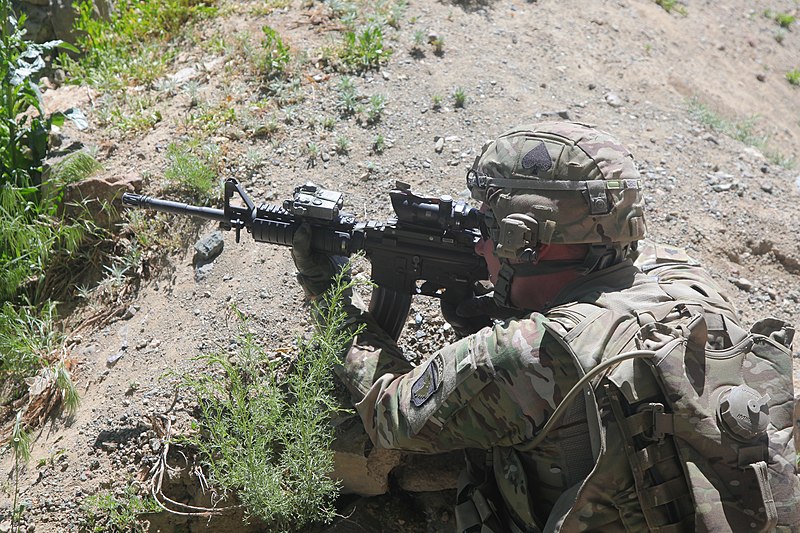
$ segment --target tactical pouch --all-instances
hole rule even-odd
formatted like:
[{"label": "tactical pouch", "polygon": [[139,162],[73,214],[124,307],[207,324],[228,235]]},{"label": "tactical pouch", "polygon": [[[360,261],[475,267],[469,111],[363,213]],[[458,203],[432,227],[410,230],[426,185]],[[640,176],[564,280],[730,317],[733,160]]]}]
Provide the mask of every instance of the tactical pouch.
[{"label": "tactical pouch", "polygon": [[[795,469],[796,456],[792,439],[793,409],[792,361],[789,347],[793,331],[781,321],[770,319],[757,323],[743,340],[723,350],[712,350],[706,344],[707,328],[704,316],[685,307],[680,311],[684,318],[674,323],[651,323],[642,327],[637,337],[638,347],[658,352],[650,365],[663,394],[664,402],[636,404],[617,392],[627,390],[633,383],[619,373],[612,373],[610,395],[612,409],[626,436],[630,462],[645,515],[651,528],[661,531],[681,530],[692,525],[695,531],[793,531],[800,522],[800,482]],[[654,479],[657,464],[669,470],[675,454],[685,475],[669,479]],[[687,506],[679,500],[687,487],[695,516],[686,515]]]}]

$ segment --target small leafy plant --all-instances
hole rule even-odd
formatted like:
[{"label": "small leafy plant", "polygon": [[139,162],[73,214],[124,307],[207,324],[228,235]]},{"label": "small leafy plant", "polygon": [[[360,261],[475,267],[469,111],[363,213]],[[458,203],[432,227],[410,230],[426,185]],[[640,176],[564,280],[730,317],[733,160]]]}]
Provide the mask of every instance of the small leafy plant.
[{"label": "small leafy plant", "polygon": [[655,0],[655,3],[663,9],[668,13],[675,11],[680,14],[685,16],[687,13],[686,8],[680,4],[677,0]]},{"label": "small leafy plant", "polygon": [[384,152],[386,148],[386,142],[384,137],[382,134],[378,134],[373,141],[372,146],[372,151],[376,154],[380,154]]},{"label": "small leafy plant", "polygon": [[337,136],[335,143],[335,150],[337,154],[342,155],[347,155],[350,150],[350,141],[344,136]]},{"label": "small leafy plant", "polygon": [[339,98],[337,105],[338,110],[343,117],[353,116],[357,112],[359,104],[358,101],[358,93],[352,78],[344,75],[340,80],[337,87]]},{"label": "small leafy plant", "polygon": [[225,493],[234,492],[249,512],[266,522],[270,531],[299,530],[313,522],[331,520],[334,513],[333,503],[338,493],[338,483],[330,478],[333,467],[333,453],[330,448],[334,433],[328,419],[339,409],[333,397],[332,368],[354,333],[345,323],[344,301],[353,285],[339,276],[324,297],[325,303],[315,308],[315,328],[310,340],[299,339],[296,356],[287,369],[283,358],[270,358],[247,330],[246,323],[242,325],[235,354],[220,353],[199,357],[208,367],[206,371],[183,375],[182,385],[196,400],[200,412],[195,432],[182,439],[197,449],[206,475],[214,488]]},{"label": "small leafy plant", "polygon": [[358,31],[345,31],[344,36],[344,43],[339,55],[347,71],[361,72],[373,69],[377,69],[388,60],[392,52],[385,47],[383,40],[383,31],[379,25],[370,25]]},{"label": "small leafy plant", "polygon": [[264,39],[262,43],[262,49],[257,61],[257,67],[260,74],[268,80],[280,77],[284,74],[291,59],[289,46],[285,44],[281,37],[275,30],[268,26],[263,26]]},{"label": "small leafy plant", "polygon": [[381,120],[386,104],[386,97],[379,94],[375,94],[370,97],[369,104],[366,114],[366,123],[370,125],[376,124]]},{"label": "small leafy plant", "polygon": [[453,92],[454,107],[459,108],[465,107],[466,99],[466,93],[462,87],[456,87]]},{"label": "small leafy plant", "polygon": [[800,86],[800,72],[797,68],[793,68],[793,69],[786,73],[785,77],[790,84],[794,86]]},{"label": "small leafy plant", "polygon": [[437,36],[429,40],[430,45],[433,47],[434,54],[439,57],[444,56],[445,40],[443,36]]},{"label": "small leafy plant", "polygon": [[158,512],[162,510],[150,495],[138,496],[135,486],[129,485],[119,496],[109,491],[105,491],[88,497],[82,506],[83,516],[82,526],[88,531],[95,533],[107,532],[122,533],[145,533],[148,529],[146,525],[141,519],[141,515]]},{"label": "small leafy plant", "polygon": [[796,20],[796,16],[786,13],[777,13],[774,18],[780,27],[785,29],[789,29]]}]

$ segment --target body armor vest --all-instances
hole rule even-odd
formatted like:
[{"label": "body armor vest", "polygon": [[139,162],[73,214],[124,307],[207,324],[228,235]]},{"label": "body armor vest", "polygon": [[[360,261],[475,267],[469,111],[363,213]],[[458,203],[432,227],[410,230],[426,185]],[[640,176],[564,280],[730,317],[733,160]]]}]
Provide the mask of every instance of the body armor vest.
[{"label": "body armor vest", "polygon": [[588,431],[582,440],[594,461],[585,477],[561,494],[543,524],[520,489],[538,481],[534,478],[504,484],[510,470],[525,469],[525,457],[535,450],[523,446],[493,450],[491,463],[497,490],[506,509],[506,531],[652,531],[666,533],[685,531],[797,531],[800,526],[800,480],[796,472],[796,455],[792,438],[794,397],[790,346],[794,330],[782,321],[765,318],[747,332],[739,326],[734,308],[703,269],[685,264],[656,265],[645,274],[627,262],[589,276],[561,300],[570,302],[547,311],[547,328],[583,373],[620,354],[634,350],[652,350],[656,354],[648,359],[631,359],[610,367],[578,396],[577,405],[585,409]]}]

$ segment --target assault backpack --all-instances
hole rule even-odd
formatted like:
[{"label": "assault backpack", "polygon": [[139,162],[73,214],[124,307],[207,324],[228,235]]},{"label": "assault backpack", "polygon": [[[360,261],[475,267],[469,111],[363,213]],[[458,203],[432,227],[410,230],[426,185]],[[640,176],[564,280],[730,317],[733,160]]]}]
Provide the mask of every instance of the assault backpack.
[{"label": "assault backpack", "polygon": [[[471,531],[650,531],[664,533],[691,531],[800,531],[800,479],[796,473],[791,346],[794,330],[784,322],[768,317],[746,331],[739,326],[733,306],[705,271],[686,262],[648,265],[641,274],[628,263],[594,276],[586,284],[598,287],[594,292],[578,286],[574,301],[548,311],[546,328],[578,365],[584,377],[566,397],[534,440],[523,445],[492,451],[495,483],[482,483],[473,478],[459,494],[459,502],[466,510],[474,508],[467,495],[478,494]],[[595,465],[584,481],[562,493],[545,524],[537,522],[518,490],[508,489],[496,475],[523,463],[518,458],[535,449],[560,416],[580,404],[585,405],[590,431],[585,441],[594,453]],[[509,513],[497,508],[486,494],[497,487],[497,501],[514,508]],[[501,529],[491,522],[509,514],[517,518]]]}]

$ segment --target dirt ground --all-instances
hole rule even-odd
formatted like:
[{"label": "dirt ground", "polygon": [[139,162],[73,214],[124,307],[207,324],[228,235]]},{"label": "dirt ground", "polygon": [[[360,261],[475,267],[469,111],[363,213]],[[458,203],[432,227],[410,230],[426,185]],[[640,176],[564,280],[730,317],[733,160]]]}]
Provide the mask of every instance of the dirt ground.
[{"label": "dirt ground", "polygon": [[[515,125],[548,119],[585,121],[607,130],[631,147],[645,182],[648,234],[652,239],[685,247],[734,298],[745,324],[769,315],[800,324],[800,158],[800,88],[787,82],[785,73],[800,66],[800,30],[795,25],[776,39],[780,27],[764,11],[799,13],[796,0],[774,0],[756,5],[746,0],[697,1],[686,4],[687,15],[668,13],[651,0],[584,1],[578,0],[410,1],[397,29],[387,28],[387,45],[394,51],[386,66],[354,79],[360,95],[384,94],[387,107],[380,122],[368,126],[338,115],[336,86],[341,76],[313,64],[319,49],[336,34],[323,2],[262,13],[253,2],[230,2],[224,16],[198,31],[198,43],[218,35],[231,40],[269,24],[298,52],[307,52],[309,61],[297,76],[304,99],[291,110],[255,106],[262,97],[237,53],[189,44],[171,67],[168,89],[141,88],[155,93],[162,120],[146,132],[124,136],[110,128],[93,127],[83,133],[65,125],[66,140],[99,147],[105,174],[142,177],[145,191],[157,193],[164,186],[165,146],[189,134],[192,99],[229,105],[241,120],[209,135],[224,159],[222,178],[239,178],[256,199],[277,203],[292,195],[294,187],[310,180],[347,193],[345,206],[359,218],[385,220],[392,213],[387,194],[397,180],[407,181],[418,194],[465,196],[464,174],[485,141]],[[142,285],[123,317],[82,333],[71,354],[79,361],[74,373],[83,401],[74,418],[54,420],[36,433],[32,459],[22,475],[21,498],[30,505],[25,520],[29,531],[76,531],[81,502],[101,489],[117,490],[141,478],[160,448],[153,420],[163,413],[175,417],[176,431],[188,420],[188,400],[176,394],[170,371],[191,371],[197,355],[229,346],[235,327],[230,308],[233,303],[250,318],[250,329],[275,353],[289,348],[310,324],[287,248],[254,244],[246,234],[237,245],[233,233],[224,233],[224,252],[199,275],[192,263],[193,239]],[[350,520],[351,530],[414,531],[452,531],[447,498],[407,495],[364,501],[365,511]],[[434,301],[415,300],[402,340],[409,352],[421,357],[454,338],[439,316]],[[753,148],[716,129],[692,112],[698,102],[732,123],[748,123],[767,145]],[[96,123],[98,100],[86,88],[64,87],[44,93],[51,112],[77,105]],[[233,522],[200,520],[186,523],[164,522],[151,530],[238,531]],[[281,129],[271,140],[248,135],[248,123],[263,123],[277,119]],[[427,41],[431,32],[444,40],[443,54],[437,56]],[[337,136],[350,138],[349,155],[334,153]],[[0,491],[0,524],[9,516],[11,501]],[[459,86],[467,96],[464,108],[456,108],[451,94]],[[13,466],[7,453],[0,457],[4,483]],[[308,142],[319,147],[315,165],[309,165]],[[371,148],[379,133],[387,147],[379,154]],[[324,117],[337,118],[332,132],[319,126]],[[414,35],[425,34],[424,46],[414,51]],[[793,158],[796,166],[787,169],[774,161]],[[202,236],[215,230],[211,222],[197,232]],[[442,97],[441,109],[433,109],[434,96]],[[330,531],[351,531],[341,524]]]}]

